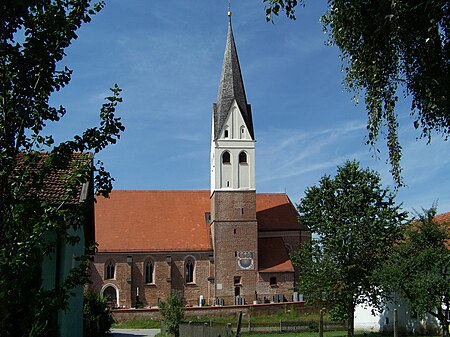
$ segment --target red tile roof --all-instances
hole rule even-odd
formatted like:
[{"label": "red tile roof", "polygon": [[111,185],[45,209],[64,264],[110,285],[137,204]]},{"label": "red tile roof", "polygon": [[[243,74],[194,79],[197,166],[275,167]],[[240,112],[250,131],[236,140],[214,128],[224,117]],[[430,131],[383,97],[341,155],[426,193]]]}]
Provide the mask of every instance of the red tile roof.
[{"label": "red tile roof", "polygon": [[[99,244],[99,252],[116,252],[139,251],[151,252],[178,251],[212,251],[210,228],[205,219],[205,213],[210,212],[210,191],[197,191],[117,190],[110,193],[110,199],[99,198],[95,207],[96,239]],[[300,226],[297,222],[295,209],[286,194],[257,194],[257,217],[260,230],[300,230]]]},{"label": "red tile roof", "polygon": [[257,194],[256,205],[258,225],[258,229],[262,231],[279,231],[280,229],[285,230],[308,230],[306,227],[300,224],[297,219],[298,215],[297,211],[287,195],[283,193],[260,193],[262,194]]},{"label": "red tile roof", "polygon": [[276,272],[294,272],[294,269],[291,260],[290,260],[282,238],[278,237],[274,238],[260,238],[258,241],[258,266],[259,272],[267,273]]},{"label": "red tile roof", "polygon": [[450,212],[445,212],[447,213],[442,213],[437,215],[434,217],[434,221],[437,221],[435,222],[443,224],[445,223],[450,225]]},{"label": "red tile roof", "polygon": [[150,191],[146,190],[138,191],[117,190],[111,192],[109,199],[99,198],[95,210],[96,232],[96,239],[99,244],[99,252],[130,251],[205,251],[212,250],[210,235],[210,228],[205,219],[205,212],[209,212],[209,205],[210,201],[208,191]]},{"label": "red tile roof", "polygon": [[42,174],[46,174],[43,181],[44,188],[37,193],[41,199],[55,204],[63,202],[70,205],[78,204],[84,196],[81,194],[88,191],[83,191],[83,186],[81,185],[74,186],[72,193],[69,193],[70,182],[69,180],[70,176],[76,169],[82,165],[92,165],[93,154],[88,152],[75,152],[70,155],[70,161],[66,167],[54,168],[51,172],[43,173],[45,162],[49,155],[47,152],[40,152],[35,160],[26,160],[27,153],[19,153],[16,158],[16,166],[17,170],[23,170],[31,172],[41,172]]}]

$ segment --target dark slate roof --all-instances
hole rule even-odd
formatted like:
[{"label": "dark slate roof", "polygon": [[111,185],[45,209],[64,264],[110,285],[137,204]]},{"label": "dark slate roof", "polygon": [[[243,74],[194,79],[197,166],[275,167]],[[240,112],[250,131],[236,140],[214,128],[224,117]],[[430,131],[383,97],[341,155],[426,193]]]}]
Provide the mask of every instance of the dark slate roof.
[{"label": "dark slate roof", "polygon": [[214,130],[214,139],[218,138],[227,118],[229,112],[234,100],[236,100],[252,139],[254,139],[254,135],[251,110],[251,106],[247,102],[236,48],[231,25],[231,18],[230,16],[228,27],[227,41],[225,50],[217,102],[213,106]]}]

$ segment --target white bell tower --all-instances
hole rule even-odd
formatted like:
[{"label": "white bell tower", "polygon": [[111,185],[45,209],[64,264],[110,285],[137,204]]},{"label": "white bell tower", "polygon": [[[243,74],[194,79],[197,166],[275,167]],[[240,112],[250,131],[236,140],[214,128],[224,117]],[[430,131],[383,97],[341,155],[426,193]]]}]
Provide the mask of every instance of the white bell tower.
[{"label": "white bell tower", "polygon": [[[256,215],[255,158],[255,146],[251,107],[247,102],[231,24],[231,12],[229,12],[228,32],[217,101],[213,106],[211,146],[211,230],[214,255],[214,298],[224,300],[225,304],[235,304],[236,298],[243,298],[248,302],[252,301],[258,278],[258,227]],[[235,287],[237,278],[239,286]]]},{"label": "white bell tower", "polygon": [[217,102],[213,106],[211,142],[211,195],[215,191],[244,191],[255,190],[255,146],[251,107],[247,102],[240,68],[231,25],[231,13],[229,13],[228,31]]}]

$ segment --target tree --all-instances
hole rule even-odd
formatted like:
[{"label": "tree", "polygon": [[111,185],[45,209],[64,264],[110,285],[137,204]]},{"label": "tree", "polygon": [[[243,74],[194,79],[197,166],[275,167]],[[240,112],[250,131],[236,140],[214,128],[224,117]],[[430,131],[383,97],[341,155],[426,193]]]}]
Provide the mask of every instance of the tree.
[{"label": "tree", "polygon": [[[112,179],[101,162],[94,163],[90,152],[97,153],[110,144],[116,142],[124,128],[119,118],[115,117],[116,106],[121,100],[119,87],[115,86],[100,111],[100,125],[89,129],[70,140],[55,145],[51,135],[44,135],[46,123],[57,122],[66,112],[63,106],[55,107],[48,102],[51,94],[63,88],[69,83],[72,71],[66,67],[60,70],[59,63],[65,55],[65,50],[77,36],[75,31],[103,7],[103,2],[92,5],[90,0],[40,0],[20,1],[4,0],[0,6],[0,124],[0,329],[3,336],[51,336],[56,334],[57,313],[68,308],[68,301],[74,289],[88,281],[87,268],[89,260],[87,255],[78,256],[76,265],[64,279],[59,280],[54,287],[43,287],[41,269],[43,260],[52,256],[57,249],[57,245],[76,245],[80,239],[78,232],[94,195],[82,202],[74,201],[82,185],[93,179],[97,192],[106,196],[111,189]],[[58,191],[48,189],[50,182],[61,182]]]},{"label": "tree", "polygon": [[[337,45],[340,49],[346,76],[344,82],[346,88],[358,94],[362,91],[364,95],[368,117],[367,127],[368,131],[367,143],[374,148],[380,134],[385,134],[392,174],[398,185],[402,185],[400,161],[402,149],[398,137],[399,122],[395,107],[402,89],[403,96],[412,98],[411,113],[414,127],[420,130],[420,137],[431,141],[433,132],[441,136],[447,141],[450,134],[450,87],[447,82],[450,76],[450,3],[445,0],[396,0],[392,1],[342,0],[329,0],[327,13],[321,18],[330,39],[330,44]],[[282,10],[288,17],[296,19],[294,12],[297,0],[263,0],[266,5],[266,16],[269,21]],[[301,0],[297,3],[303,4]]]},{"label": "tree", "polygon": [[305,195],[298,206],[301,222],[310,228],[317,238],[312,240],[311,245],[305,245],[294,260],[298,266],[300,274],[299,287],[309,303],[326,305],[330,308],[332,316],[337,319],[348,320],[348,336],[352,337],[354,333],[353,317],[356,305],[364,303],[379,308],[381,304],[379,297],[381,290],[374,281],[373,272],[383,262],[399,233],[400,226],[406,215],[395,203],[393,193],[387,188],[382,188],[379,175],[374,171],[360,168],[358,163],[349,161],[337,169],[336,177],[323,176],[317,185],[307,188]]},{"label": "tree", "polygon": [[392,253],[378,273],[380,279],[385,289],[397,295],[396,297],[404,300],[413,313],[420,317],[429,314],[434,317],[440,322],[443,336],[449,336],[448,320],[450,307],[450,251],[448,245],[450,238],[448,227],[449,223],[442,223],[435,221],[436,209],[425,210],[422,214],[418,214],[415,220],[410,222],[401,239],[395,246]]},{"label": "tree", "polygon": [[162,317],[168,333],[174,335],[175,337],[179,337],[180,333],[179,332],[179,326],[182,321],[184,317],[184,307],[182,301],[174,291],[171,291],[166,301],[161,301],[159,306],[160,308],[160,312]]}]

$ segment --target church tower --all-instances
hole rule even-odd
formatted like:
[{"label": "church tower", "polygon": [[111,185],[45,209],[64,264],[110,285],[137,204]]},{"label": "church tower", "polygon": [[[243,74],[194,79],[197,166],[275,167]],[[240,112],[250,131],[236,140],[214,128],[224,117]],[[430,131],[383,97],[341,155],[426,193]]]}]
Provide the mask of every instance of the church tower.
[{"label": "church tower", "polygon": [[256,215],[255,158],[255,143],[251,107],[247,102],[231,24],[231,12],[229,12],[228,30],[217,101],[213,106],[211,141],[211,229],[214,253],[214,297],[220,301],[224,300],[226,304],[241,304],[245,300],[249,304],[253,299],[257,280],[258,260],[257,256],[258,252],[257,245],[258,237]]}]

